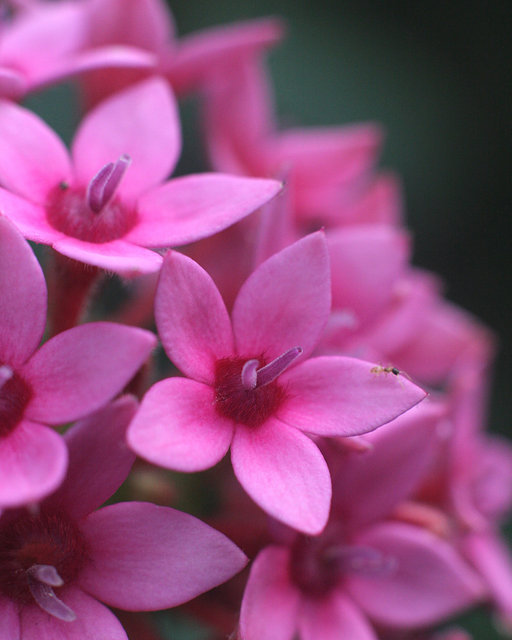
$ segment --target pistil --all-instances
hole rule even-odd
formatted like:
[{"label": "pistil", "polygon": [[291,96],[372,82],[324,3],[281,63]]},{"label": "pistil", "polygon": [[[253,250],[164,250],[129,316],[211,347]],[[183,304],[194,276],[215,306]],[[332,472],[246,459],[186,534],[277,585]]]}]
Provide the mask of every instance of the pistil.
[{"label": "pistil", "polygon": [[131,157],[127,154],[123,154],[115,163],[111,162],[104,165],[92,179],[87,187],[86,200],[89,207],[94,213],[100,213],[103,208],[107,205],[114,195],[126,171],[131,163]]},{"label": "pistil", "polygon": [[267,385],[275,380],[301,355],[303,351],[299,345],[288,350],[266,365],[258,369],[259,361],[255,359],[248,360],[244,365],[241,373],[242,385],[246,390],[250,390]]}]

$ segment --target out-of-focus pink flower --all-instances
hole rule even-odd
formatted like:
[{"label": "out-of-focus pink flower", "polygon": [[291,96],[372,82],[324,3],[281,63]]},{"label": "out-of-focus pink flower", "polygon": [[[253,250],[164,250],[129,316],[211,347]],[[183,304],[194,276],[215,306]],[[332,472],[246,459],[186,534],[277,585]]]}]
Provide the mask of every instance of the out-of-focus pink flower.
[{"label": "out-of-focus pink flower", "polygon": [[331,491],[328,468],[315,443],[302,432],[326,436],[349,436],[367,432],[389,421],[425,398],[425,393],[409,381],[395,376],[375,376],[370,363],[349,358],[325,357],[308,359],[322,332],[330,309],[330,285],[328,251],[323,234],[317,231],[268,259],[249,277],[238,294],[230,320],[221,297],[209,275],[187,257],[171,252],[164,262],[156,297],[155,318],[166,354],[190,379],[177,377],[161,381],[149,390],[128,432],[129,443],[138,454],[156,464],[183,471],[195,471],[211,467],[223,457],[231,444],[231,457],[236,476],[249,495],[270,515],[306,533],[319,533],[327,521]]},{"label": "out-of-focus pink flower", "polygon": [[385,428],[364,437],[371,447],[366,453],[342,455],[331,448],[327,452],[333,475],[333,506],[329,524],[320,536],[314,537],[282,532],[279,542],[262,550],[254,561],[243,599],[240,622],[241,637],[245,640],[290,640],[297,632],[301,640],[333,640],[344,636],[353,640],[375,640],[377,636],[371,622],[384,629],[407,630],[434,624],[477,601],[483,595],[483,587],[478,578],[450,544],[425,529],[391,519],[394,507],[411,494],[420,482],[428,466],[437,436],[437,426],[443,418],[443,408],[427,402],[396,419]]},{"label": "out-of-focus pink flower", "polygon": [[6,102],[0,103],[0,182],[5,188],[0,190],[0,207],[28,239],[51,245],[57,251],[73,259],[120,273],[156,272],[161,266],[162,256],[144,247],[163,247],[180,245],[213,234],[253,211],[276,194],[282,186],[274,180],[249,179],[218,174],[191,175],[162,183],[176,164],[181,144],[178,116],[173,95],[163,80],[155,78],[146,81],[104,102],[84,119],[73,141],[72,161],[59,138],[36,116],[18,106]]},{"label": "out-of-focus pink flower", "polygon": [[0,519],[0,628],[3,638],[83,640],[127,640],[127,636],[113,614],[101,602],[126,610],[152,610],[176,606],[225,581],[243,568],[246,562],[244,554],[224,536],[190,515],[168,508],[140,502],[114,504],[95,511],[124,481],[135,458],[124,442],[125,429],[135,411],[136,403],[126,396],[76,425],[65,434],[70,461],[67,475],[61,487],[34,510],[18,510],[5,512]]},{"label": "out-of-focus pink flower", "polygon": [[42,3],[34,2],[26,4],[26,10],[16,14],[12,20],[3,19],[0,25],[1,30],[2,46],[0,50],[0,97],[19,99],[29,92],[77,74],[98,69],[149,69],[154,69],[157,59],[148,52],[131,46],[111,46],[115,43],[105,43],[105,46],[89,50],[87,22],[83,7],[77,2]]},{"label": "out-of-focus pink flower", "polygon": [[65,474],[67,463],[66,447],[60,435],[46,425],[62,424],[82,417],[98,409],[120,392],[148,357],[157,340],[151,332],[110,323],[100,322],[83,325],[57,335],[38,349],[45,328],[47,295],[43,273],[28,244],[6,218],[0,216],[0,506],[17,506],[38,500],[57,488]]},{"label": "out-of-focus pink flower", "polygon": [[272,110],[266,75],[259,56],[254,55],[232,60],[218,70],[206,87],[205,114],[207,140],[213,168],[249,176],[274,177],[284,175],[290,192],[290,206],[295,223],[306,229],[324,224],[335,227],[341,224],[375,222],[394,224],[400,219],[396,186],[392,178],[384,177],[375,179],[373,172],[381,146],[382,133],[379,127],[372,123],[347,126],[278,131]]},{"label": "out-of-focus pink flower", "polygon": [[[87,46],[93,50],[114,45],[135,48],[153,57],[156,72],[166,77],[176,91],[180,93],[196,89],[204,83],[218,67],[235,58],[245,57],[269,47],[281,39],[284,30],[282,22],[276,18],[266,18],[206,29],[178,39],[173,19],[164,0],[85,0],[82,4],[85,23],[88,31]],[[142,69],[126,68],[115,71],[99,70],[80,79],[88,105],[96,103],[110,93],[118,91],[142,78],[147,72]]]}]

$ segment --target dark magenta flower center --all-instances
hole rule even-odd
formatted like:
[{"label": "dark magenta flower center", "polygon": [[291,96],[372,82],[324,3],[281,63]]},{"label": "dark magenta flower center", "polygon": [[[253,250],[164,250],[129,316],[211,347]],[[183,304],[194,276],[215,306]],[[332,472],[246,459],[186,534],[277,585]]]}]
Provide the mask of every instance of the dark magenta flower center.
[{"label": "dark magenta flower center", "polygon": [[137,213],[135,207],[126,205],[115,193],[131,161],[128,155],[123,155],[116,162],[109,163],[102,167],[92,179],[87,187],[73,187],[64,182],[56,186],[49,194],[46,205],[46,216],[49,224],[66,235],[85,241],[100,244],[112,241],[122,237],[134,227],[137,221]]},{"label": "dark magenta flower center", "polygon": [[24,410],[32,395],[32,391],[30,387],[16,372],[6,365],[0,365],[0,438],[8,436],[15,428],[23,416]]},{"label": "dark magenta flower center", "polygon": [[215,375],[215,406],[218,413],[238,423],[253,427],[259,426],[277,411],[285,396],[285,391],[276,380],[264,386],[248,389],[242,384],[242,370],[248,359],[244,358],[227,358],[217,361]]},{"label": "dark magenta flower center", "polygon": [[385,578],[393,574],[397,567],[396,559],[386,555],[374,548],[344,542],[339,529],[328,527],[324,533],[317,537],[310,537],[303,535],[298,535],[291,549],[289,572],[292,580],[302,592],[311,597],[322,598],[341,583],[346,574],[358,574],[367,576],[374,579],[379,578]]},{"label": "dark magenta flower center", "polygon": [[[41,513],[37,515],[24,512],[14,518],[5,517],[0,529],[0,593],[10,599],[20,603],[35,602],[34,585],[45,581],[47,586],[52,584],[52,572],[60,578],[59,584],[68,584],[74,581],[88,559],[87,545],[76,524],[65,513],[59,512]],[[53,584],[57,587],[57,581],[53,579]]]}]

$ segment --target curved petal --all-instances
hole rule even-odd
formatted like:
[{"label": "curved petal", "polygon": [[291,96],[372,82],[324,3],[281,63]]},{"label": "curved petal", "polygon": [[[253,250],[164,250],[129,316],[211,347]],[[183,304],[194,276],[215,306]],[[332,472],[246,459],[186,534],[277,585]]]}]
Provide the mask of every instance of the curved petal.
[{"label": "curved petal", "polygon": [[320,533],[327,522],[331,497],[331,482],[327,465],[316,444],[302,433],[275,419],[270,419],[258,428],[253,428],[237,425],[232,445],[231,454],[234,471],[240,483],[252,499],[263,509],[273,517],[298,530],[313,535]]},{"label": "curved petal", "polygon": [[128,430],[127,436],[129,446],[139,455],[154,464],[167,468],[187,472],[194,472],[210,468],[219,462],[228,450],[233,435],[233,422],[214,412],[214,393],[212,388],[192,380],[175,377],[157,382],[145,395],[140,408]]},{"label": "curved petal", "polygon": [[335,591],[330,597],[317,600],[309,599],[304,602],[301,612],[299,628],[301,640],[339,640],[343,638],[354,640],[377,640],[376,634],[360,610],[347,598]]},{"label": "curved petal", "polygon": [[330,273],[327,247],[323,232],[317,232],[302,239],[268,259],[255,270],[241,288],[233,307],[233,327],[238,353],[254,357],[263,353],[268,360],[274,359],[290,348],[300,346],[303,350],[302,360],[312,351],[319,339],[328,317],[330,309]]},{"label": "curved petal", "polygon": [[115,504],[95,512],[84,521],[82,530],[89,543],[91,562],[79,576],[79,583],[85,590],[112,606],[130,610],[153,610],[177,606],[224,582],[243,569],[247,561],[245,555],[225,536],[192,516],[169,508],[156,506],[152,504],[132,502]]},{"label": "curved petal", "polygon": [[70,237],[65,237],[52,243],[53,248],[61,254],[84,263],[89,264],[129,277],[145,273],[154,273],[160,269],[162,262],[162,257],[155,252],[120,239],[100,244],[83,241]]},{"label": "curved petal", "polygon": [[240,614],[240,626],[241,636],[246,640],[291,640],[296,630],[300,601],[300,591],[291,583],[289,575],[289,549],[276,546],[269,546],[262,550],[253,562],[249,578],[244,592]]},{"label": "curved petal", "polygon": [[62,599],[75,613],[77,617],[73,622],[62,621],[46,613],[36,605],[23,607],[20,614],[21,622],[21,639],[26,640],[128,640],[123,628],[115,616],[104,606],[79,589],[70,587],[61,595]]},{"label": "curved petal", "polygon": [[382,552],[384,556],[396,561],[396,570],[390,574],[365,576],[354,574],[346,577],[346,588],[357,603],[371,618],[379,623],[395,627],[413,627],[434,624],[455,613],[474,604],[484,595],[483,587],[478,577],[447,542],[424,529],[399,523],[385,523],[372,528],[356,538],[355,542]]},{"label": "curved petal", "polygon": [[318,435],[335,436],[352,436],[368,432],[392,420],[415,405],[426,397],[426,392],[401,375],[383,372],[374,364],[354,358],[331,356],[326,356],[311,359],[282,374],[280,381],[288,390],[278,414],[279,418],[291,425]]},{"label": "curved petal", "polygon": [[66,446],[61,436],[48,427],[26,421],[21,421],[9,436],[3,438],[0,444],[0,507],[7,507],[21,506],[39,500],[53,491],[59,486],[65,475],[68,462],[68,455]]},{"label": "curved petal", "polygon": [[282,38],[284,29],[282,22],[275,18],[264,18],[210,28],[194,33],[181,39],[177,48],[169,57],[170,66],[167,72],[173,85],[180,91],[189,90],[200,82],[208,79],[214,69],[220,65],[230,64],[233,60],[248,56],[252,56],[257,52],[274,44]]},{"label": "curved petal", "polygon": [[228,227],[254,211],[267,202],[281,190],[282,185],[279,181],[256,178],[249,178],[210,173],[189,175],[171,180],[141,197],[138,203],[139,222],[126,236],[127,240],[149,247],[162,247],[183,245],[212,235]]},{"label": "curved petal", "polygon": [[135,197],[162,182],[174,168],[180,152],[181,142],[179,119],[175,100],[168,85],[161,78],[151,78],[113,96],[103,102],[86,116],[82,122],[73,142],[72,153],[75,163],[77,180],[84,185],[88,184],[94,175],[107,163],[114,162],[123,154],[128,154],[132,159],[132,163],[118,188],[118,194],[127,197]]},{"label": "curved petal", "polygon": [[35,242],[46,244],[53,244],[57,240],[64,237],[62,233],[53,228],[47,221],[45,211],[41,206],[34,204],[23,197],[18,196],[4,189],[0,188],[0,211],[15,224],[24,237]]},{"label": "curved petal", "polygon": [[410,497],[425,473],[432,458],[437,440],[437,428],[444,416],[443,407],[427,400],[386,425],[384,429],[379,429],[365,437],[365,442],[372,448],[359,455],[347,454],[333,476],[333,491],[336,507],[344,521],[354,530],[389,515],[394,507],[401,501]]},{"label": "curved petal", "polygon": [[224,302],[212,278],[199,265],[189,258],[177,252],[169,252],[164,261],[155,298],[155,320],[163,346],[168,356],[185,375],[206,383],[213,383],[215,375],[215,364],[217,360],[233,355],[234,348],[231,324]]},{"label": "curved petal", "polygon": [[42,338],[46,322],[47,290],[42,270],[29,245],[9,220],[0,215],[0,363],[16,365],[21,364],[34,352]]},{"label": "curved petal", "polygon": [[37,115],[13,103],[1,100],[0,105],[0,128],[2,132],[0,139],[0,168],[1,182],[3,186],[35,203],[44,204],[49,190],[53,188],[62,181],[70,181],[72,173],[68,153],[62,141]]},{"label": "curved petal", "polygon": [[18,607],[14,602],[3,597],[0,597],[0,636],[5,640],[20,640],[21,637],[20,632],[20,624]]},{"label": "curved petal", "polygon": [[69,453],[69,463],[68,470],[62,486],[45,501],[45,506],[64,508],[69,515],[76,519],[83,517],[99,507],[112,496],[125,480],[135,459],[135,455],[129,450],[125,442],[126,429],[136,410],[137,404],[134,398],[125,396],[76,424],[66,432],[64,437]]},{"label": "curved petal", "polygon": [[32,387],[33,395],[26,409],[26,416],[31,419],[51,423],[63,423],[80,418],[100,408],[121,391],[148,357],[156,342],[154,334],[141,329],[103,322],[99,322],[75,327],[52,338],[41,347],[20,372]]}]

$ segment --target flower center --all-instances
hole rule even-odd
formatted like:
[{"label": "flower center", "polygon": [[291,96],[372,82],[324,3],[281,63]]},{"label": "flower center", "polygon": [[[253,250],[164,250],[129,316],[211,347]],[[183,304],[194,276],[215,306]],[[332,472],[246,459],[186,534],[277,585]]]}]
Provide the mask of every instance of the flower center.
[{"label": "flower center", "polygon": [[109,163],[102,167],[92,179],[86,189],[82,187],[72,187],[64,182],[53,188],[49,194],[46,206],[46,214],[48,222],[56,229],[67,235],[85,241],[100,244],[112,241],[125,235],[135,226],[137,219],[137,213],[135,208],[128,206],[116,195],[116,191],[131,161],[130,157],[125,154],[114,163]]},{"label": "flower center", "polygon": [[332,539],[332,529],[327,536],[323,534],[315,538],[299,535],[292,546],[290,561],[290,574],[293,582],[300,588],[302,592],[312,597],[323,597],[339,584],[345,575],[349,573],[362,574],[373,577],[385,577],[393,573],[396,569],[396,559],[385,555],[378,550],[370,547],[341,543]]},{"label": "flower center", "polygon": [[74,613],[58,598],[53,590],[74,581],[88,559],[86,543],[76,524],[65,514],[60,512],[42,513],[35,515],[24,512],[14,519],[8,517],[0,530],[0,593],[14,601],[23,604],[28,604],[35,601],[43,610],[60,619],[70,621],[75,618]]},{"label": "flower center", "polygon": [[8,436],[15,428],[23,416],[24,410],[32,395],[32,390],[24,380],[20,377],[8,365],[0,365],[0,438]]},{"label": "flower center", "polygon": [[238,423],[253,427],[259,426],[275,413],[285,397],[285,389],[277,383],[277,378],[302,352],[301,347],[294,347],[267,364],[260,358],[227,358],[217,361],[215,375],[215,405],[218,413],[233,420]]}]

